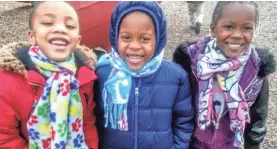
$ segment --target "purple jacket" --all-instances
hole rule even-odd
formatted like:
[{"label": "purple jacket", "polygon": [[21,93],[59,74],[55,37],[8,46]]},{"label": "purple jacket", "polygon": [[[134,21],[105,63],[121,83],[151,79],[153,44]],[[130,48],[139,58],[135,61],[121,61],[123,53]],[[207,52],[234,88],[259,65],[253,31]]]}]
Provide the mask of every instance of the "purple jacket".
[{"label": "purple jacket", "polygon": [[[249,59],[246,64],[245,68],[239,83],[243,90],[246,96],[246,99],[250,107],[250,113],[251,123],[247,124],[244,137],[245,141],[245,149],[258,149],[266,133],[266,122],[268,106],[268,82],[266,76],[270,73],[274,71],[276,62],[274,60],[273,56],[269,54],[264,50],[260,49],[255,50],[251,54]],[[236,149],[233,146],[234,137],[234,133],[230,129],[230,122],[228,113],[227,108],[220,120],[218,129],[215,129],[212,123],[205,131],[201,130],[197,127],[194,133],[194,136],[191,144],[191,148],[206,149]],[[184,68],[190,74],[193,98],[194,102],[196,108],[198,108],[198,84],[197,77],[193,74],[196,74],[197,66],[197,58],[199,54],[204,53],[205,48],[207,44],[210,40],[210,37],[202,37],[198,42],[192,43],[184,43],[178,46],[174,53],[173,60]],[[197,124],[197,117],[195,120]]]}]

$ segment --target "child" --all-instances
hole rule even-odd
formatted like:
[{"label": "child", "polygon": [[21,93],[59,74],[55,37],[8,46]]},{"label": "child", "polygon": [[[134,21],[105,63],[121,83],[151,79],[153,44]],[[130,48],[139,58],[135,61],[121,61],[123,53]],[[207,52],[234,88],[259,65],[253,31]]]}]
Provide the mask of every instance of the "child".
[{"label": "child", "polygon": [[93,110],[95,105],[93,98],[92,89],[96,76],[93,70],[91,69],[95,61],[95,56],[86,49],[76,50],[81,38],[79,34],[79,20],[76,12],[70,5],[64,2],[42,2],[33,11],[30,16],[28,38],[31,45],[22,43],[18,43],[5,46],[1,49],[0,70],[9,70],[0,72],[0,148],[33,149],[41,148],[46,149],[50,149],[80,148],[85,149],[89,148],[98,149],[98,139]]},{"label": "child", "polygon": [[211,27],[212,37],[207,36],[194,43],[189,43],[181,44],[174,53],[174,61],[182,65],[185,70],[189,72],[192,80],[193,96],[194,102],[197,108],[197,127],[193,137],[191,148],[198,149],[233,149],[238,148],[243,145],[244,139],[244,149],[258,149],[266,134],[266,121],[268,110],[268,99],[269,95],[268,82],[268,75],[274,71],[276,63],[272,55],[265,50],[253,47],[252,43],[255,30],[258,24],[258,9],[256,3],[252,2],[229,2],[218,2],[213,13]]},{"label": "child", "polygon": [[97,122],[99,126],[99,145],[101,149],[188,149],[189,144],[194,128],[193,120],[195,112],[191,102],[191,95],[187,73],[183,71],[179,65],[163,60],[163,55],[167,37],[167,28],[165,15],[157,2],[142,1],[138,2],[125,1],[119,3],[112,13],[110,29],[110,42],[113,48],[112,52],[101,57],[96,66],[96,73],[99,77],[99,93],[101,96],[97,105],[99,109],[99,120],[97,116]]}]

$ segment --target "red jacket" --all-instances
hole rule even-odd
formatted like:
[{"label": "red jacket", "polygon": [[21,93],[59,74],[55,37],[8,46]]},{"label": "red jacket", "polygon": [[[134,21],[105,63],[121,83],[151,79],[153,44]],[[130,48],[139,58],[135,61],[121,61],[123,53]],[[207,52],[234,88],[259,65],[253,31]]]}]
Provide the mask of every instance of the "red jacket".
[{"label": "red jacket", "polygon": [[[44,77],[40,74],[32,70],[27,70],[27,78],[25,78],[21,75],[11,72],[3,71],[5,72],[0,72],[0,148],[9,149],[28,149],[28,141],[27,122],[34,104],[34,101],[39,99],[41,95],[46,81]],[[98,149],[98,138],[97,131],[95,125],[95,121],[96,119],[93,112],[95,105],[93,98],[93,88],[94,82],[97,78],[93,70],[92,70],[86,66],[83,66],[79,68],[77,75],[80,85],[79,93],[82,101],[83,109],[83,114],[84,126],[83,126],[85,138],[86,143],[89,148]]]}]

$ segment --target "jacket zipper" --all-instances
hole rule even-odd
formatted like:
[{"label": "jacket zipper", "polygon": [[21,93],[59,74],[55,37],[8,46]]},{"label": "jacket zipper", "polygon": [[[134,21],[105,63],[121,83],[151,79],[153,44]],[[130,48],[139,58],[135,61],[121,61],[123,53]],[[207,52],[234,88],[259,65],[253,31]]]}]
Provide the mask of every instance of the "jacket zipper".
[{"label": "jacket zipper", "polygon": [[[213,143],[217,137],[217,135],[219,127],[221,121],[224,117],[226,114],[228,110],[225,110],[221,117],[220,119],[219,117],[219,119],[215,121],[214,127],[215,127],[212,138],[212,142],[210,143]],[[197,81],[198,83],[199,81],[196,75],[193,70],[194,69],[191,69],[194,76]]]},{"label": "jacket zipper", "polygon": [[[217,136],[218,131],[221,120],[222,120],[228,111],[229,110],[225,110],[221,118],[216,121],[214,125],[215,125],[215,129],[213,133],[213,137],[212,141],[214,142]],[[245,92],[248,88],[250,85],[249,85],[248,85],[243,92]],[[253,79],[252,79],[250,84],[253,82]]]},{"label": "jacket zipper", "polygon": [[[28,118],[28,120],[34,111],[37,105],[39,99],[35,99],[31,110],[29,114]],[[44,85],[33,83],[28,83],[33,86],[44,87]],[[33,90],[33,92],[34,92],[34,91]]]},{"label": "jacket zipper", "polygon": [[217,137],[219,126],[221,121],[224,117],[226,114],[228,110],[225,110],[221,117],[217,120],[216,119],[214,126],[215,124],[215,128],[213,133],[212,142],[213,143]]},{"label": "jacket zipper", "polygon": [[141,77],[139,80],[138,86],[136,86],[135,91],[135,113],[134,111],[135,115],[135,121],[134,125],[135,124],[134,139],[134,149],[135,149],[139,148],[137,147],[138,133],[138,109],[139,93],[139,89],[141,81]]},{"label": "jacket zipper", "polygon": [[[214,126],[215,124],[214,128],[215,127],[212,138],[212,142],[210,143],[214,143],[214,142],[217,137],[219,126],[221,121],[224,117],[226,114],[228,110],[226,110],[226,112],[225,110],[223,114],[217,121],[216,119]],[[191,67],[191,69],[192,73],[197,81],[198,83],[199,81],[195,73]],[[247,90],[250,85],[249,85],[245,88],[244,92]],[[253,81],[252,79],[251,83]]]}]

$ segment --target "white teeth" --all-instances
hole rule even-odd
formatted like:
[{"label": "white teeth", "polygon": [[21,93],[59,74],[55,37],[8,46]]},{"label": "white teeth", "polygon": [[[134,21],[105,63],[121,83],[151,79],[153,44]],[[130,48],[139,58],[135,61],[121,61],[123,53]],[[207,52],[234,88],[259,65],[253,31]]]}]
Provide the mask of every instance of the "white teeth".
[{"label": "white teeth", "polygon": [[64,45],[65,47],[66,43],[67,42],[60,40],[53,40],[52,39],[51,44]]},{"label": "white teeth", "polygon": [[242,44],[227,44],[232,48],[239,48],[241,45]]},{"label": "white teeth", "polygon": [[128,55],[129,58],[134,59],[138,59],[142,58],[142,56],[134,55]]}]

